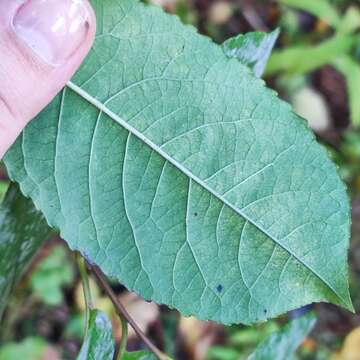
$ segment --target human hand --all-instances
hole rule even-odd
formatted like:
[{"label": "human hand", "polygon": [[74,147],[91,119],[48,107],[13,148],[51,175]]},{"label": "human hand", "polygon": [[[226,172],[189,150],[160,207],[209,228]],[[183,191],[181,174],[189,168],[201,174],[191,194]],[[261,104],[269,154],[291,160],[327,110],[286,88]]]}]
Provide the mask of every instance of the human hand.
[{"label": "human hand", "polygon": [[54,97],[72,76],[80,65],[90,49],[94,40],[96,24],[95,15],[88,0],[0,0],[0,160],[27,123],[39,113]]}]

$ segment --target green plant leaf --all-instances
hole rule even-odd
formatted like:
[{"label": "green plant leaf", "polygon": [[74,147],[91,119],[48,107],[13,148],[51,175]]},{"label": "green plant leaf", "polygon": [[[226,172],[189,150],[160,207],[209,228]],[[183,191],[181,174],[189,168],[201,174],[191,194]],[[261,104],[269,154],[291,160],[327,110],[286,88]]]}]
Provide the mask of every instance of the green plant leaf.
[{"label": "green plant leaf", "polygon": [[228,57],[238,59],[243,64],[249,67],[257,77],[261,77],[263,74],[272,50],[279,35],[279,28],[270,33],[258,32],[252,32],[236,36],[225,41],[222,46],[225,53]]},{"label": "green plant leaf", "polygon": [[60,305],[63,301],[63,294],[62,287],[72,283],[74,276],[74,271],[72,265],[68,259],[69,255],[63,246],[59,245],[53,248],[50,254],[39,263],[35,270],[31,274],[30,279],[30,283],[33,293],[40,297],[42,301],[49,305]]},{"label": "green plant leaf", "polygon": [[0,347],[0,360],[22,359],[31,360],[36,360],[43,359],[46,354],[46,350],[48,346],[45,340],[39,337],[30,337],[20,342],[13,342],[7,343]]},{"label": "green plant leaf", "polygon": [[279,0],[279,2],[285,5],[293,7],[307,12],[322,19],[334,27],[338,26],[341,20],[340,16],[335,6],[332,5],[329,0]]},{"label": "green plant leaf", "polygon": [[2,202],[8,190],[10,184],[9,181],[0,181],[0,202]]},{"label": "green plant leaf", "polygon": [[359,64],[348,55],[340,56],[332,61],[332,64],[338,71],[342,73],[346,80],[349,99],[351,118],[352,121],[355,126],[360,126],[360,104],[359,100],[360,94],[360,71]]},{"label": "green plant leaf", "polygon": [[272,53],[266,68],[266,75],[273,75],[282,72],[286,72],[290,74],[305,74],[329,63],[340,55],[349,52],[354,46],[357,40],[356,35],[342,34],[334,36],[318,45],[298,45],[281,50],[277,50]]},{"label": "green plant leaf", "polygon": [[123,355],[122,360],[156,360],[157,358],[151,353],[147,351],[138,351],[134,352],[128,352]]},{"label": "green plant leaf", "polygon": [[315,316],[311,313],[308,314],[293,320],[282,329],[276,332],[263,341],[248,358],[248,360],[289,360],[294,358],[294,355],[297,349],[303,341],[305,337],[309,334],[315,324],[316,320]]},{"label": "green plant leaf", "polygon": [[350,34],[360,28],[360,11],[358,7],[354,6],[350,6],[347,10],[343,17],[342,17],[340,22],[338,25],[337,29],[336,29],[338,34]]},{"label": "green plant leaf", "polygon": [[34,255],[48,237],[50,233],[50,229],[45,220],[40,212],[36,210],[31,200],[24,197],[21,193],[17,185],[11,184],[0,207],[0,291],[1,295],[0,300],[0,319],[7,304],[8,299],[11,292],[28,266]]},{"label": "green plant leaf", "polygon": [[97,264],[107,274],[148,299],[177,308],[184,314],[225,323],[254,323],[314,301],[329,301],[352,309],[347,280],[347,254],[349,234],[349,204],[345,189],[324,149],[317,144],[305,121],[292,112],[290,106],[281,100],[236,59],[228,59],[221,48],[160,9],[131,0],[93,1],[98,17],[98,35],[92,52],[67,88],[24,131],[5,159],[9,174],[45,214],[49,223],[59,229],[71,248],[79,250],[88,260]]},{"label": "green plant leaf", "polygon": [[113,360],[115,348],[112,332],[112,325],[110,321],[105,314],[101,311],[95,309],[90,311],[90,315],[89,319],[88,330],[83,343],[82,347],[78,356],[76,360],[95,360],[99,359],[104,360]]}]

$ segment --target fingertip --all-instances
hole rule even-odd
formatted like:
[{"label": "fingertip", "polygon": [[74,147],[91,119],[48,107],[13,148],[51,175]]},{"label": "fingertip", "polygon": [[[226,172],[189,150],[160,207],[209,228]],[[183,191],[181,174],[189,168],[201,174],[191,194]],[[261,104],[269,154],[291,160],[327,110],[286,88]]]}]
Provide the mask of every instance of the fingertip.
[{"label": "fingertip", "polygon": [[96,20],[94,10],[88,0],[18,0],[0,1],[0,136],[0,157],[20,133],[25,125],[41,111],[56,95],[63,88],[79,67],[90,50],[94,40],[96,31]]},{"label": "fingertip", "polygon": [[85,55],[90,48],[94,37],[96,24],[94,12],[90,4],[87,0],[29,0],[20,5],[16,10],[11,21],[11,26],[14,33],[21,43],[30,50],[45,63],[51,66],[57,67],[65,65],[74,57],[79,59]]}]

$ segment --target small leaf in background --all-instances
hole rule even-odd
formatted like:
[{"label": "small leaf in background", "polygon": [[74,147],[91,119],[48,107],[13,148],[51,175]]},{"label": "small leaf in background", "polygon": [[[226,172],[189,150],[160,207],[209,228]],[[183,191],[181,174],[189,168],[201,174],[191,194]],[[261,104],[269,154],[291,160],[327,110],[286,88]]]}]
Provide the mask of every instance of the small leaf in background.
[{"label": "small leaf in background", "polygon": [[242,326],[224,329],[228,334],[226,344],[212,346],[208,351],[206,359],[209,360],[244,360],[253,350],[262,341],[280,329],[280,325],[275,321],[271,320],[266,322],[249,327],[250,326]]},{"label": "small leaf in background", "polygon": [[157,360],[157,357],[151,353],[147,351],[143,350],[145,351],[127,352],[123,355],[122,360]]},{"label": "small leaf in background", "polygon": [[74,270],[72,264],[69,260],[69,254],[63,245],[57,245],[51,249],[50,254],[39,263],[31,275],[30,280],[30,285],[33,292],[36,295],[46,304],[55,306],[61,304],[63,301],[63,286],[71,284],[74,278]]},{"label": "small leaf in background", "polygon": [[242,360],[244,359],[241,352],[233,348],[224,346],[213,346],[210,350],[208,354],[208,359],[211,360]]},{"label": "small leaf in background", "polygon": [[76,360],[113,360],[115,348],[112,331],[112,325],[110,321],[104,313],[98,310],[91,310],[90,315],[88,327],[88,331],[85,337],[82,347],[78,356]]},{"label": "small leaf in background", "polygon": [[357,30],[360,26],[360,11],[357,7],[353,6],[350,6],[346,11],[346,12],[338,25],[337,29],[336,29],[338,34],[349,34]]},{"label": "small leaf in background", "polygon": [[357,40],[356,36],[347,34],[348,35],[337,35],[317,45],[297,45],[283,49],[274,51],[270,57],[266,71],[266,75],[274,75],[280,72],[284,72],[288,74],[304,74],[313,71],[320,67],[329,63],[340,55],[349,52],[354,46]]},{"label": "small leaf in background", "polygon": [[346,80],[349,99],[349,103],[352,123],[356,126],[360,126],[360,69],[359,63],[354,60],[348,55],[344,55],[333,59],[332,64],[338,71],[342,73]]},{"label": "small leaf in background", "polygon": [[239,35],[225,41],[222,46],[226,55],[231,58],[236,58],[243,64],[253,70],[254,74],[258,77],[262,76],[274,46],[279,35],[279,28],[270,33],[254,32]]},{"label": "small leaf in background", "polygon": [[[22,360],[34,360],[45,359],[45,355],[48,347],[48,345],[45,340],[39,337],[31,337],[26,339],[21,342],[14,342],[8,343],[0,348],[0,360],[13,360],[17,359]],[[52,360],[57,360],[58,358],[53,357]]]},{"label": "small leaf in background", "polygon": [[350,160],[357,164],[359,164],[360,158],[360,139],[359,132],[356,130],[349,130],[343,134],[343,141],[341,145],[341,152]]},{"label": "small leaf in background", "polygon": [[289,6],[308,12],[313,15],[320,18],[326,22],[333,27],[337,27],[340,21],[340,16],[336,8],[332,6],[331,2],[328,0],[279,0],[279,2],[285,5]]},{"label": "small leaf in background", "polygon": [[0,201],[3,201],[3,197],[4,198],[9,187],[9,182],[7,181],[0,181]]},{"label": "small leaf in background", "polygon": [[10,294],[29,264],[35,254],[48,237],[51,231],[41,213],[36,210],[31,200],[26,198],[22,195],[18,186],[13,183],[9,188],[5,197],[0,207],[0,292],[0,319],[5,308]]},{"label": "small leaf in background", "polygon": [[293,320],[283,328],[277,332],[271,335],[260,344],[256,349],[248,358],[248,360],[288,360],[292,358],[298,348],[305,338],[310,332],[315,324],[316,320],[315,316],[311,313],[308,314]]},{"label": "small leaf in background", "polygon": [[85,319],[85,314],[83,313],[76,313],[71,315],[71,317],[66,325],[66,328],[64,332],[66,337],[71,337],[76,339],[77,340],[82,340],[85,335],[84,325]]},{"label": "small leaf in background", "polygon": [[235,332],[229,339],[231,344],[242,346],[251,346],[253,347],[264,339],[280,329],[279,325],[274,321],[270,321],[256,326],[248,327],[244,327]]}]

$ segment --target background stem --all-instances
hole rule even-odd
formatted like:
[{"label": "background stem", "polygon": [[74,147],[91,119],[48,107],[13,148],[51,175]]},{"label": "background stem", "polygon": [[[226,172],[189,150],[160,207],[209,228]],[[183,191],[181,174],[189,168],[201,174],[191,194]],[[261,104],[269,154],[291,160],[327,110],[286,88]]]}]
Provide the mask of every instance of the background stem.
[{"label": "background stem", "polygon": [[75,255],[79,270],[81,280],[82,284],[85,302],[86,311],[85,312],[85,337],[88,331],[90,315],[90,312],[93,307],[92,299],[91,294],[88,275],[86,267],[85,261],[78,251]]},{"label": "background stem", "polygon": [[117,355],[117,360],[121,360],[123,356],[126,351],[126,347],[128,336],[128,323],[124,317],[122,316],[118,316],[120,317],[122,333],[121,331],[121,338],[119,346],[118,357]]}]

